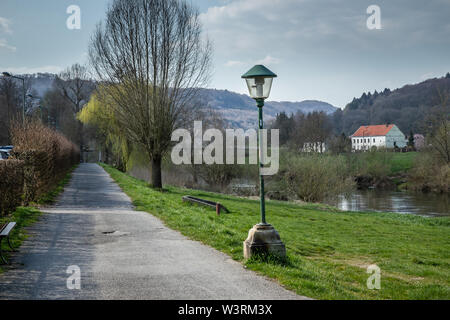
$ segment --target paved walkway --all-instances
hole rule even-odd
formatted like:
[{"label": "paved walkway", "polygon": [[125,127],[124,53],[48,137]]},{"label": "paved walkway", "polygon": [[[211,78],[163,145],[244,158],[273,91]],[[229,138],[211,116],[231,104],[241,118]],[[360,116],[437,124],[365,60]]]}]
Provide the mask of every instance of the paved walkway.
[{"label": "paved walkway", "polygon": [[[160,220],[147,213],[134,211],[130,200],[102,168],[95,164],[81,164],[74,173],[71,181],[55,206],[51,207],[29,231],[31,235],[22,245],[19,252],[12,257],[12,267],[0,276],[0,299],[302,299],[273,282],[244,269],[242,265],[223,254],[196,241],[192,241],[163,225]],[[66,273],[68,266],[77,265],[81,271],[81,289],[67,289],[67,280],[70,274]]]}]

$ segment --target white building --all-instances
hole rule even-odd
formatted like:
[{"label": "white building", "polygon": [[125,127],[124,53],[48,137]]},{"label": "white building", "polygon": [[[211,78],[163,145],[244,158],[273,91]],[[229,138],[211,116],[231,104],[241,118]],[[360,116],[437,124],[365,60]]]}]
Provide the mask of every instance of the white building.
[{"label": "white building", "polygon": [[386,124],[384,125],[378,125],[362,126],[351,136],[352,144],[352,150],[369,150],[373,147],[380,148],[393,148],[396,146],[402,148],[407,145],[407,141],[404,135],[395,124]]},{"label": "white building", "polygon": [[302,149],[302,152],[307,152],[324,153],[327,151],[327,147],[326,143],[322,142],[305,142]]}]

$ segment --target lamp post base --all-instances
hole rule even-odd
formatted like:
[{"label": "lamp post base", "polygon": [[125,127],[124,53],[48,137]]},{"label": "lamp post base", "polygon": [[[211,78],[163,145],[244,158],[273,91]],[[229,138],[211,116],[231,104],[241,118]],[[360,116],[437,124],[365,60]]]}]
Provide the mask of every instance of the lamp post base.
[{"label": "lamp post base", "polygon": [[244,258],[247,259],[256,254],[272,254],[281,257],[286,257],[286,251],[285,246],[281,240],[279,234],[272,225],[268,224],[258,224],[253,226],[253,228],[249,230],[248,238],[243,243]]}]

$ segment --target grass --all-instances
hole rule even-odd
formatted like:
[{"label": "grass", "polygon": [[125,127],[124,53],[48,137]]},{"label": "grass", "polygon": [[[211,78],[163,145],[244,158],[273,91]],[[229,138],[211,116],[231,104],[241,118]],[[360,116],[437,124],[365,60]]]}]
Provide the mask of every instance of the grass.
[{"label": "grass", "polygon": [[[11,243],[16,250],[28,236],[24,228],[30,226],[37,221],[40,215],[42,214],[38,207],[39,206],[52,204],[60,193],[64,190],[64,186],[71,180],[72,172],[76,166],[74,166],[58,184],[54,189],[45,194],[37,201],[26,207],[18,207],[15,212],[8,216],[4,217],[0,217],[0,225],[13,221],[17,223],[14,229],[11,231],[10,238]],[[6,241],[2,241],[2,249],[4,254],[8,260],[8,258],[5,252],[11,251]],[[0,275],[4,270],[0,264]]]},{"label": "grass", "polygon": [[[259,221],[259,202],[245,198],[168,186],[161,192],[149,188],[146,182],[134,178],[108,166],[102,166],[131,198],[137,210],[149,212],[163,220],[168,227],[178,230],[192,239],[200,241],[228,254],[234,259],[245,263],[248,268],[274,279],[287,288],[306,296],[319,299],[450,299],[450,218],[425,218],[416,216],[384,213],[366,213],[344,212],[322,205],[310,204],[302,206],[288,202],[268,201],[266,206],[268,221],[275,226],[286,246],[288,255],[286,260],[266,259],[252,259],[247,261],[243,260],[242,245],[250,228]],[[181,197],[187,194],[223,203],[232,213],[217,216],[213,210],[182,202]],[[381,269],[381,290],[369,290],[366,285],[369,276],[366,267],[376,263]]]},{"label": "grass", "polygon": [[417,155],[417,152],[409,152],[405,153],[393,153],[393,155],[391,161],[391,174],[396,174],[406,172],[412,168],[414,164],[414,161]]}]

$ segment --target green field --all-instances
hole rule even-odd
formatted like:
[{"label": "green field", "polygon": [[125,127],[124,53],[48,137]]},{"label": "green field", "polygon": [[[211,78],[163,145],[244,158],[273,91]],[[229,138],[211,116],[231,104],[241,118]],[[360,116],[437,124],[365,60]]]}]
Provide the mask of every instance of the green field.
[{"label": "green field", "polygon": [[409,170],[413,167],[414,161],[417,156],[418,152],[408,152],[406,153],[393,153],[393,155],[391,161],[391,174],[395,174],[403,172],[407,172]]},{"label": "green field", "polygon": [[[146,211],[162,219],[168,227],[178,230],[192,239],[200,241],[226,253],[236,260],[243,262],[248,268],[275,279],[285,287],[303,295],[319,299],[450,299],[450,218],[424,218],[416,216],[395,214],[342,212],[327,206],[317,205],[299,205],[285,202],[267,201],[267,220],[275,226],[286,245],[288,256],[287,261],[243,261],[242,242],[246,239],[248,231],[254,224],[259,222],[259,201],[208,192],[172,187],[167,187],[163,193],[148,187],[147,183],[104,165],[105,169],[131,198],[138,210]],[[191,195],[220,202],[232,212],[217,216],[215,211],[181,202],[182,195]],[[381,268],[381,290],[369,290],[365,284],[369,275],[366,271],[367,265],[376,264]]]}]

